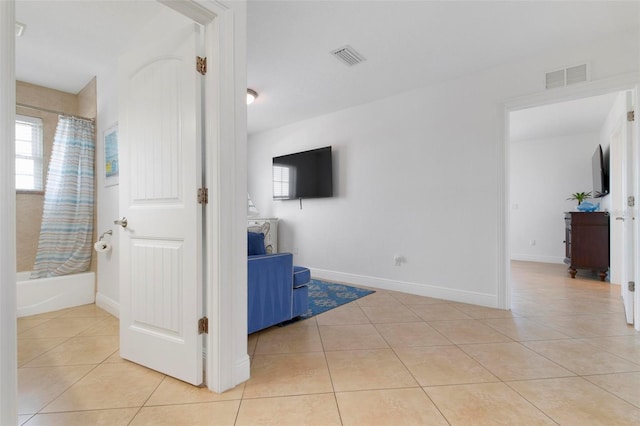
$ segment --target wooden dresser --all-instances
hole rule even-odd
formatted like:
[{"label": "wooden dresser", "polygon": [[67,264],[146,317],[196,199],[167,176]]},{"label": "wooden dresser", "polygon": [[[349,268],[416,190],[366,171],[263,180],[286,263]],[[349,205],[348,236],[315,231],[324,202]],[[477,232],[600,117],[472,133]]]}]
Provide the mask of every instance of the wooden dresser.
[{"label": "wooden dresser", "polygon": [[599,272],[600,280],[604,282],[609,266],[610,247],[609,242],[609,212],[566,212],[565,217],[565,242],[566,256],[564,262],[569,265],[569,273],[574,279],[578,269],[588,269]]}]

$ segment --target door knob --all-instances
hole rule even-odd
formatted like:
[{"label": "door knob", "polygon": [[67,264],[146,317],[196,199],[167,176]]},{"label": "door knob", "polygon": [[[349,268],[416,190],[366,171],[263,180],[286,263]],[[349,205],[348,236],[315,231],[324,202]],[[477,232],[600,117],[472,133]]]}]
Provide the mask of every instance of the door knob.
[{"label": "door knob", "polygon": [[618,220],[623,221],[626,219],[623,217],[616,217],[615,219]]},{"label": "door knob", "polygon": [[128,218],[124,217],[120,220],[114,220],[114,224],[122,226],[124,228],[126,228],[128,223],[127,224],[127,219]]}]

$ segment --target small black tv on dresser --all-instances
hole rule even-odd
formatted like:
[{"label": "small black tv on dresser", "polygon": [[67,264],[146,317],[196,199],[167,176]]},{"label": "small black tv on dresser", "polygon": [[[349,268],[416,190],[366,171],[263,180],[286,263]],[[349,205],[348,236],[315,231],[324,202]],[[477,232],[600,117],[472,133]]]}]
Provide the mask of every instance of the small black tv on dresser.
[{"label": "small black tv on dresser", "polygon": [[332,160],[332,148],[329,146],[312,150],[273,157],[273,200],[284,200],[310,198],[333,197]]}]

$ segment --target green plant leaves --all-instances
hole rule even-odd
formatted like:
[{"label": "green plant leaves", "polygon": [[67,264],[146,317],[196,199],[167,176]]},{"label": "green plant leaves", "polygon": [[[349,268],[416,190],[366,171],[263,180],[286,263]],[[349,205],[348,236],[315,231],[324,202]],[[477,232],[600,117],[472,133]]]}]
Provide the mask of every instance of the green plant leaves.
[{"label": "green plant leaves", "polygon": [[571,196],[566,200],[577,200],[579,205],[580,204],[585,200],[591,197],[592,193],[590,191],[588,192],[578,192],[571,194]]}]

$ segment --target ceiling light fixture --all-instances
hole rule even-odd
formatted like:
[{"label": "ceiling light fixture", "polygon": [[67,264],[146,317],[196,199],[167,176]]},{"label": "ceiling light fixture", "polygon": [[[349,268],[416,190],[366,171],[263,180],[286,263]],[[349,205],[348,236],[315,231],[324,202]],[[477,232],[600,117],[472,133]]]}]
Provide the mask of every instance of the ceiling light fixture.
[{"label": "ceiling light fixture", "polygon": [[18,37],[22,36],[26,27],[26,25],[22,23],[16,21],[15,24],[15,36]]},{"label": "ceiling light fixture", "polygon": [[253,90],[248,88],[247,91],[247,96],[246,101],[247,105],[252,104],[258,96],[257,92]]}]

